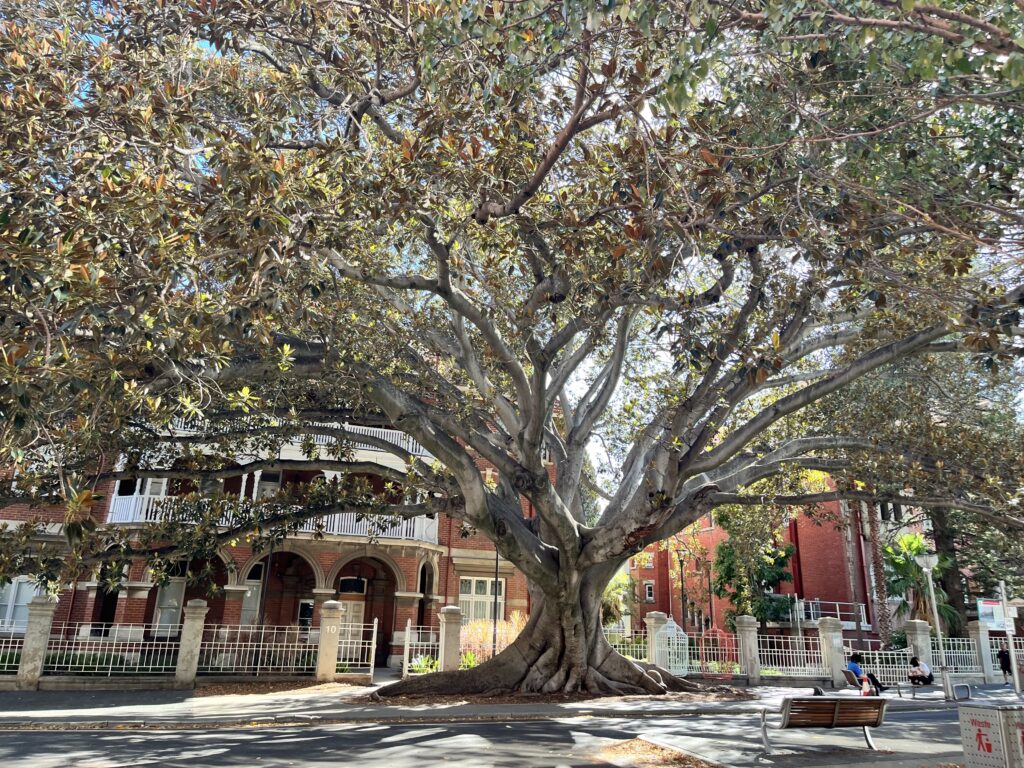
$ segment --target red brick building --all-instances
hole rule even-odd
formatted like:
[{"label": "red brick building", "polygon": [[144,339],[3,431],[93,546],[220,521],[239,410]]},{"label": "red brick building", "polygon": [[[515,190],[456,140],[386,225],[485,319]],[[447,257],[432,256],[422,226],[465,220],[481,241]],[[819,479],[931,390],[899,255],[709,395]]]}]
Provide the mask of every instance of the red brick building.
[{"label": "red brick building", "polygon": [[[213,562],[179,563],[168,584],[155,587],[142,561],[133,564],[116,591],[105,591],[99,572],[92,579],[70,584],[60,593],[54,622],[179,625],[184,604],[194,597],[208,600],[207,624],[318,627],[322,603],[337,599],[343,604],[342,621],[356,624],[378,622],[376,663],[396,665],[402,654],[401,640],[406,623],[437,626],[437,612],[445,605],[461,605],[466,619],[491,619],[495,605],[502,620],[514,612],[529,614],[529,601],[525,577],[508,562],[496,558],[493,544],[481,534],[465,530],[460,522],[445,515],[404,520],[371,537],[368,522],[348,512],[324,518],[324,536],[318,540],[311,522],[274,550],[257,554],[245,543],[224,547]],[[136,526],[159,519],[161,501],[182,491],[182,484],[155,478],[112,482],[97,490],[104,495],[99,518],[106,525]],[[280,472],[259,471],[228,478],[212,490],[254,499],[276,493],[284,485],[308,482],[321,473],[285,470]],[[0,630],[17,631],[24,626],[27,603],[36,592],[30,581],[22,577],[0,591]],[[39,516],[53,522],[47,534],[61,542],[63,512],[16,505],[0,509],[0,524],[14,525]],[[355,445],[355,459],[401,469],[398,459],[369,445]],[[397,443],[428,456],[425,450],[398,430],[347,426]],[[211,596],[204,587],[189,585],[185,574],[211,567],[218,590]],[[298,445],[282,448],[282,460],[303,458]]]},{"label": "red brick building", "polygon": [[[788,568],[793,580],[781,583],[776,592],[797,598],[789,621],[778,623],[786,631],[800,621],[811,621],[826,615],[842,619],[845,629],[856,632],[859,622],[861,632],[872,638],[877,629],[871,597],[875,575],[869,548],[865,507],[832,502],[820,506],[814,515],[792,514],[786,523],[783,541],[795,547]],[[715,522],[713,514],[706,516],[676,539],[650,547],[628,564],[636,587],[636,622],[652,611],[660,611],[670,615],[688,631],[726,628],[726,615],[732,608],[728,600],[712,595],[710,586],[716,548],[729,535]]]}]

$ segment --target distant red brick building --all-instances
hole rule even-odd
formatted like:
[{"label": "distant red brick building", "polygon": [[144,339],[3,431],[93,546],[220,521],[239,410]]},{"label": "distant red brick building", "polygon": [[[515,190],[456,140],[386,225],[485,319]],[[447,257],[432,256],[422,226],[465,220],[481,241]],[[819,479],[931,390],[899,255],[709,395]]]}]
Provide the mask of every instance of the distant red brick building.
[{"label": "distant red brick building", "polygon": [[[820,506],[814,515],[795,514],[788,519],[783,540],[796,548],[788,566],[793,580],[781,584],[777,591],[783,595],[792,595],[799,599],[788,622],[778,622],[783,631],[798,621],[813,620],[825,615],[839,617],[847,630],[856,631],[859,619],[861,632],[873,637],[877,630],[871,596],[875,576],[871,562],[864,511],[856,504],[848,507],[832,502]],[[716,549],[727,537],[726,531],[715,523],[712,513],[699,521],[683,536],[687,542],[694,541],[706,555],[694,556],[688,547],[673,545],[673,540],[650,547],[641,555],[630,560],[629,572],[636,586],[636,623],[651,611],[660,611],[670,615],[688,631],[726,627],[725,617],[732,607],[728,600],[711,595],[710,583]],[[686,576],[680,581],[681,570]]]}]

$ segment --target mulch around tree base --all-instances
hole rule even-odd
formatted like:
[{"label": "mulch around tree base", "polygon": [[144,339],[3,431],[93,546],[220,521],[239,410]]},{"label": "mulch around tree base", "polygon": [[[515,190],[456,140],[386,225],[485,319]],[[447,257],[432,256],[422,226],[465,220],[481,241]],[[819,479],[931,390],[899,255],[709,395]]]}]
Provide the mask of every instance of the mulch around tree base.
[{"label": "mulch around tree base", "polygon": [[600,759],[620,765],[626,764],[640,768],[713,768],[714,764],[702,760],[682,752],[655,744],[640,738],[636,738],[607,747],[597,755]]},{"label": "mulch around tree base", "polygon": [[532,694],[520,693],[493,695],[464,695],[430,694],[379,697],[374,694],[367,694],[349,697],[346,702],[368,706],[386,706],[419,705],[426,703],[454,706],[461,704],[534,704],[540,702],[547,704],[575,703],[585,701],[630,702],[669,702],[690,704],[717,701],[741,701],[754,700],[756,696],[745,690],[721,686],[717,686],[698,692],[682,692],[660,695],[604,696],[584,693],[572,694]]}]

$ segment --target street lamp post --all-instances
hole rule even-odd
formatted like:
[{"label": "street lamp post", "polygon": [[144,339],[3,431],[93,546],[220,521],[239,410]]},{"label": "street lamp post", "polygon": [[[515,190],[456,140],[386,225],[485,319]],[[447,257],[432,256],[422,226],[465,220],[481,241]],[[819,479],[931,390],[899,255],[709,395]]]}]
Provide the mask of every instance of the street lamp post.
[{"label": "street lamp post", "polygon": [[686,606],[686,595],[685,574],[683,554],[681,550],[676,550],[677,559],[680,577],[680,624],[683,632],[686,632],[687,625]]},{"label": "street lamp post", "polygon": [[955,697],[953,692],[945,655],[944,641],[938,612],[933,580],[933,570],[938,562],[938,555],[929,553],[916,556],[915,560],[925,573],[927,577],[931,609],[937,637],[940,657],[940,663],[938,668],[942,678],[944,696],[947,701],[954,701]]}]

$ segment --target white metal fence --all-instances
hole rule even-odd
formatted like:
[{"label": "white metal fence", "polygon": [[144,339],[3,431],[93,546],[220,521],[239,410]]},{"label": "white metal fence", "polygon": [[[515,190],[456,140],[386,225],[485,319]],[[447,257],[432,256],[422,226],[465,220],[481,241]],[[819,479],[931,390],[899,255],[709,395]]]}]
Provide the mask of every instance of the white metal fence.
[{"label": "white metal fence", "polygon": [[376,618],[369,624],[341,624],[338,649],[338,655],[336,669],[337,673],[347,673],[372,674],[376,650],[378,623]]},{"label": "white metal fence", "polygon": [[613,649],[623,656],[631,660],[647,662],[648,644],[646,631],[637,631],[627,635],[621,633],[607,632],[606,638]]},{"label": "white metal fence", "polygon": [[691,647],[689,657],[690,673],[700,673],[704,675],[734,675],[744,673],[736,635],[721,632],[712,632],[690,638]]},{"label": "white metal fence", "polygon": [[[989,635],[989,649],[991,657],[991,662],[993,670],[998,673],[1000,669],[999,662],[996,655],[1004,643],[1010,648],[1007,636],[993,636]],[[1024,637],[1014,637],[1014,649],[1018,668],[1024,668]]]},{"label": "white metal fence", "polygon": [[173,675],[176,668],[181,629],[180,625],[76,623],[57,623],[52,626],[43,667],[43,675],[79,675],[102,676],[129,675]]},{"label": "white metal fence", "polygon": [[848,629],[859,625],[863,628],[868,629],[872,626],[868,622],[866,609],[864,603],[856,603],[828,601],[817,599],[810,600],[798,600],[796,609],[804,621],[816,621],[825,617],[831,617],[839,619]]},{"label": "white metal fence", "polygon": [[430,626],[412,625],[410,619],[406,623],[402,671],[403,678],[413,675],[423,674],[438,671],[440,659],[440,643],[439,628]]},{"label": "white metal fence", "polygon": [[0,674],[17,674],[20,662],[21,652],[23,644],[23,637],[18,637],[8,636],[6,637],[0,637]]},{"label": "white metal fence", "polygon": [[860,664],[866,673],[873,673],[882,684],[887,686],[907,682],[910,668],[910,660],[912,653],[910,649],[860,651],[863,660]]},{"label": "white metal fence", "polygon": [[239,675],[264,676],[270,674],[305,675],[315,673],[318,647],[317,635],[308,629],[293,626],[205,625],[203,634],[197,673],[201,675]]},{"label": "white metal fence", "polygon": [[938,639],[934,637],[930,640],[932,644],[932,657],[934,665],[938,667],[946,666],[953,672],[968,672],[981,673],[980,660],[976,644],[972,638],[944,638],[943,642],[945,653],[945,662],[942,661],[942,655],[939,650]]},{"label": "white metal fence", "polygon": [[794,636],[762,635],[757,635],[761,676],[817,677],[824,677],[829,674],[827,663],[821,651],[820,640],[817,636]]}]

